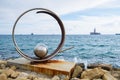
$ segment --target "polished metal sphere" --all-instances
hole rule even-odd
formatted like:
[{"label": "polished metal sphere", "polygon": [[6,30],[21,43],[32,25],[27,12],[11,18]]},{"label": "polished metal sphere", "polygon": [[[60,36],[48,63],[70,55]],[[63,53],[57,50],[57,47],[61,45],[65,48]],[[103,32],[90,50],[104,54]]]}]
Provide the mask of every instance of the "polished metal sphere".
[{"label": "polished metal sphere", "polygon": [[37,57],[42,58],[44,58],[47,54],[48,50],[46,46],[44,45],[42,45],[38,44],[34,49],[34,53]]}]

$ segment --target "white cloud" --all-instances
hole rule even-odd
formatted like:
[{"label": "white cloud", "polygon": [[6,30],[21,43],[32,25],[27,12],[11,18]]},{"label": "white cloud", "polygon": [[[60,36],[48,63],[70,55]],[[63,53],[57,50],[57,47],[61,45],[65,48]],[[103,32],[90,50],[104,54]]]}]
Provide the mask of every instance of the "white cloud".
[{"label": "white cloud", "polygon": [[97,8],[120,8],[120,0],[110,0],[109,2],[102,4],[100,4],[102,5]]},{"label": "white cloud", "polygon": [[[9,1],[2,0],[0,4],[0,16],[1,20],[0,22],[0,26],[2,26],[0,30],[1,33],[11,33],[11,30],[14,23],[18,16],[25,11],[32,8],[46,8],[51,10],[56,13],[61,17],[62,15],[66,15],[75,12],[84,11],[89,9],[98,8],[104,9],[105,8],[120,7],[119,5],[120,1],[118,0],[74,0],[55,0],[23,0],[25,1],[21,0]],[[107,29],[107,27],[110,27],[110,29],[114,29],[114,31],[118,31],[120,29],[118,29],[120,25],[120,17],[119,15],[117,16],[113,14],[114,15],[104,16],[85,16],[87,15],[82,16],[82,19],[78,17],[76,20],[63,20],[63,22],[65,26],[67,34],[75,34],[84,33],[88,33],[93,30],[94,27],[97,27],[97,30],[106,33],[110,33],[108,28],[108,30],[109,31],[104,31],[104,29]],[[35,33],[38,33],[40,28],[42,28],[38,26],[40,25],[45,26],[53,26],[55,27],[55,29],[51,30],[54,33],[58,32],[55,26],[58,26],[57,23],[52,23],[50,19],[47,18],[49,17],[43,16],[39,16],[39,17],[32,15],[33,16],[29,15],[26,17],[22,17],[25,18],[21,21],[23,21],[21,25],[22,25],[22,28],[17,32],[21,32],[23,29],[23,27],[25,31],[29,33],[33,30],[37,32]],[[44,34],[44,32],[48,32],[49,34],[49,29],[46,28],[46,30],[41,30]],[[27,25],[32,27],[29,27],[29,30],[25,30],[28,28],[24,27]],[[35,28],[33,27],[32,26],[35,26]],[[112,28],[115,27],[117,28]],[[3,27],[4,25],[4,29]],[[39,23],[40,22],[42,23]]]},{"label": "white cloud", "polygon": [[88,8],[93,8],[97,6],[101,5],[107,2],[112,1],[110,0],[98,0],[100,1],[96,0],[74,0],[76,1],[70,0],[62,0],[58,1],[58,0],[57,1],[51,0],[28,0],[30,1],[26,0],[26,1],[21,0],[17,0],[15,1],[4,1],[4,5],[0,6],[1,10],[4,10],[10,13],[14,13],[15,11],[15,14],[14,15],[19,12],[21,11],[22,12],[28,9],[33,8],[42,8],[40,7],[45,8],[47,8],[56,12],[57,14],[62,15],[78,11],[83,10],[90,9]]},{"label": "white cloud", "polygon": [[120,32],[120,16],[108,16],[104,17],[103,15],[103,17],[99,16],[83,16],[81,21],[81,18],[80,20],[68,21],[64,21],[66,29],[68,34],[72,33],[77,34],[88,34],[92,31],[93,31],[94,28],[98,29],[96,30],[104,34],[115,34],[115,30],[117,34],[118,33]]},{"label": "white cloud", "polygon": [[98,0],[100,1],[96,0],[75,0],[77,1],[70,0],[72,1],[68,1],[64,2],[63,0],[64,4],[63,3],[60,7],[62,6],[61,10],[57,11],[59,12],[57,13],[66,14],[70,13],[84,10],[96,7],[109,1],[107,0]]}]

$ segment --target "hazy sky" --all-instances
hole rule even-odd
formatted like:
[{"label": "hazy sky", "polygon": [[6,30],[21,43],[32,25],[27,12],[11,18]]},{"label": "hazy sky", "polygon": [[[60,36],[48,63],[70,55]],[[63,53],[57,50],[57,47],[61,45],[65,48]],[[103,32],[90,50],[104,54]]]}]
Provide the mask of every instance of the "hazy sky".
[{"label": "hazy sky", "polygon": [[[14,25],[15,21],[18,17],[20,14],[29,9],[34,8],[46,8],[51,10],[57,14],[60,18],[65,26],[66,34],[89,34],[95,27],[97,30],[97,31],[102,33],[103,34],[111,34],[120,33],[120,0],[0,0],[0,34],[11,34],[13,25]],[[21,21],[19,23],[16,28],[16,33],[21,34],[29,34],[33,32],[34,33],[39,34],[50,34],[48,33],[56,34],[60,32],[59,28],[57,24],[54,19],[46,15],[39,14],[35,14],[31,12],[22,17]]]}]

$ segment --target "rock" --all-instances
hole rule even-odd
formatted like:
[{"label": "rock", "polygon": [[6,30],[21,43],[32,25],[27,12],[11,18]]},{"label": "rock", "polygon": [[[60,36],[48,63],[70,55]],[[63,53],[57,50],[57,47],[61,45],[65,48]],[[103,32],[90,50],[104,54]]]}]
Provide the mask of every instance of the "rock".
[{"label": "rock", "polygon": [[105,70],[111,71],[112,69],[113,68],[111,64],[107,64],[99,63],[92,63],[94,64],[90,64],[89,63],[88,68],[95,68],[100,67]]},{"label": "rock", "polygon": [[79,77],[77,76],[81,74],[83,70],[80,66],[76,66],[73,73],[72,78]]},{"label": "rock", "polygon": [[24,77],[28,78],[28,74],[24,72],[21,72],[18,77]]},{"label": "rock", "polygon": [[5,69],[6,68],[6,64],[1,64],[0,67],[1,69]]},{"label": "rock", "polygon": [[16,66],[11,66],[11,68],[9,69],[16,70]]},{"label": "rock", "polygon": [[14,80],[29,80],[31,79],[27,79],[27,77],[21,77]]},{"label": "rock", "polygon": [[91,80],[89,79],[78,79],[81,80]]},{"label": "rock", "polygon": [[91,80],[89,79],[84,79],[74,78],[70,79],[73,80]]},{"label": "rock", "polygon": [[35,78],[32,80],[43,80],[43,78]]},{"label": "rock", "polygon": [[71,78],[73,79],[69,79],[72,80],[81,80],[78,78]]},{"label": "rock", "polygon": [[118,73],[114,73],[113,76],[115,77],[119,77],[120,75]]},{"label": "rock", "polygon": [[0,65],[3,64],[7,64],[7,61],[0,60]]},{"label": "rock", "polygon": [[36,78],[34,79],[32,80],[50,80],[52,79],[42,78]]},{"label": "rock", "polygon": [[68,76],[67,75],[64,79],[60,79],[63,80],[70,80]]},{"label": "rock", "polygon": [[13,80],[15,79],[9,78],[6,80]]},{"label": "rock", "polygon": [[0,74],[0,80],[7,80],[7,78],[6,74]]},{"label": "rock", "polygon": [[112,76],[113,76],[119,80],[120,78],[120,71],[116,70],[118,71],[112,71]]},{"label": "rock", "polygon": [[1,74],[5,71],[3,69],[0,69],[0,74]]},{"label": "rock", "polygon": [[55,76],[50,80],[59,80],[61,79],[57,76]]},{"label": "rock", "polygon": [[75,65],[79,66],[84,69],[85,66],[84,63],[78,63]]},{"label": "rock", "polygon": [[57,75],[60,79],[65,80],[69,80],[69,77],[65,75],[61,74]]},{"label": "rock", "polygon": [[103,76],[103,80],[118,80],[116,79],[109,73],[105,73]]},{"label": "rock", "polygon": [[93,69],[84,71],[81,75],[81,78],[84,79],[91,79],[89,80],[94,79],[97,78],[95,79],[102,77],[103,76],[105,72],[100,68],[95,68]]},{"label": "rock", "polygon": [[18,77],[19,73],[20,72],[13,72],[10,77],[15,79],[16,78]]},{"label": "rock", "polygon": [[0,69],[5,69],[7,64],[7,61],[4,61],[0,60]]},{"label": "rock", "polygon": [[19,74],[17,78],[14,80],[31,80],[29,79],[28,78],[28,74],[24,72],[19,72]]},{"label": "rock", "polygon": [[101,67],[101,68],[106,70],[111,71],[113,67],[112,66],[111,64],[100,64],[99,67]]},{"label": "rock", "polygon": [[4,73],[8,76],[7,77],[12,75],[14,72],[12,69],[7,69],[2,73]]},{"label": "rock", "polygon": [[33,80],[37,77],[33,75],[28,75],[28,77],[27,78],[31,80]]}]

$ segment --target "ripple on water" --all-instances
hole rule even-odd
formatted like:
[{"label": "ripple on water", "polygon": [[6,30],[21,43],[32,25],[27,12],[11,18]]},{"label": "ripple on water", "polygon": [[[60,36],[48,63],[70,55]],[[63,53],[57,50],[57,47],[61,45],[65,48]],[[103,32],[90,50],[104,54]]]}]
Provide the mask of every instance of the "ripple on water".
[{"label": "ripple on water", "polygon": [[[55,57],[56,59],[59,58],[64,57],[65,60],[73,61],[74,57],[78,57],[77,58],[79,62],[79,59],[86,60],[90,62],[105,62],[113,64],[118,66],[120,65],[119,61],[120,57],[120,53],[119,48],[120,50],[120,43],[119,45],[120,40],[120,36],[110,35],[93,36],[87,35],[68,35],[70,36],[66,36],[65,46],[64,44],[63,48],[66,48],[74,45],[74,48],[72,49],[61,53]],[[45,35],[35,35],[31,36],[25,35],[18,36],[17,34],[16,39],[19,44],[18,45],[20,46],[21,50],[28,54],[28,55],[33,56],[33,50],[36,44],[39,43],[45,43],[48,47],[50,53],[53,52],[54,49],[56,49],[56,47],[58,44],[60,37],[61,36]],[[2,59],[13,58],[20,57],[20,56],[15,49],[13,45],[13,43],[10,35],[5,35],[1,36],[0,34],[0,58]]]}]

